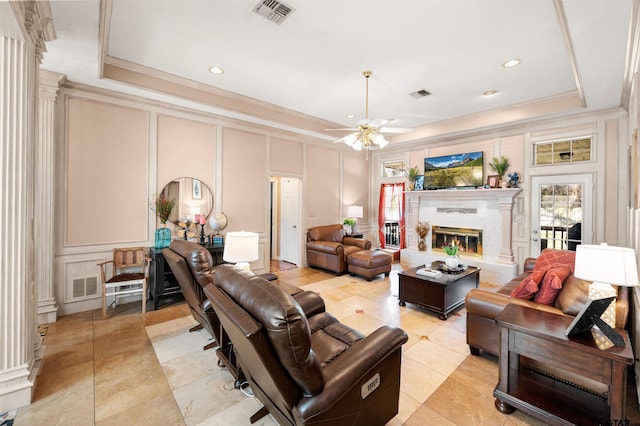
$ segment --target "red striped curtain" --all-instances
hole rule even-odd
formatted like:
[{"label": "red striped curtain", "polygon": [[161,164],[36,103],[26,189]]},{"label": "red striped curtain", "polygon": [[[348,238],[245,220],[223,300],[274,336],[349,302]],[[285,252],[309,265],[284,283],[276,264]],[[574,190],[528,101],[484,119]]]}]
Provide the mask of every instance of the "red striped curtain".
[{"label": "red striped curtain", "polygon": [[380,247],[384,248],[386,244],[384,231],[385,221],[398,221],[400,229],[400,248],[406,248],[405,227],[405,216],[404,212],[405,202],[405,183],[390,183],[386,184],[381,184],[378,215],[378,231]]}]

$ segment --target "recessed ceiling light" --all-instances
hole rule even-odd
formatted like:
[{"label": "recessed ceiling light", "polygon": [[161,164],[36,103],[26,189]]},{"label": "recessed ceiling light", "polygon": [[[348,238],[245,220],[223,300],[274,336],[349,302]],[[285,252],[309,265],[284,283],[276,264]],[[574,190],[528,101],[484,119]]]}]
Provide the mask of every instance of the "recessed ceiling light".
[{"label": "recessed ceiling light", "polygon": [[354,114],[347,114],[345,117],[349,119],[352,119],[356,117],[356,115]]},{"label": "recessed ceiling light", "polygon": [[224,74],[224,70],[221,68],[217,66],[213,66],[209,68],[209,71],[214,74],[219,75],[220,75]]},{"label": "recessed ceiling light", "polygon": [[521,61],[518,59],[513,58],[515,59],[511,59],[503,63],[502,66],[506,68],[511,68],[516,66],[520,64]]},{"label": "recessed ceiling light", "polygon": [[483,94],[483,96],[490,97],[495,95],[499,92],[496,90],[488,90],[490,91],[485,91]]}]

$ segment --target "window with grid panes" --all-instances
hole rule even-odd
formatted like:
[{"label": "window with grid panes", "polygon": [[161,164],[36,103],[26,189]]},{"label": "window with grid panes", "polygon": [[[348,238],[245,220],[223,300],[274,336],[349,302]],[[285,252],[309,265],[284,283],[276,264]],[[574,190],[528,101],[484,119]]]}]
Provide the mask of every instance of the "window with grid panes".
[{"label": "window with grid panes", "polygon": [[538,143],[534,145],[534,164],[539,165],[556,164],[591,161],[592,136],[579,138]]}]

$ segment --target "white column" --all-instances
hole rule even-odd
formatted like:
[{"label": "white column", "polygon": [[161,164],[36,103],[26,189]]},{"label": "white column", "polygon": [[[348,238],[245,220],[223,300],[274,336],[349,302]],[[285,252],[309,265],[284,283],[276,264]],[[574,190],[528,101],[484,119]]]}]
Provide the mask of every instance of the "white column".
[{"label": "white column", "polygon": [[27,176],[27,164],[30,124],[28,91],[29,75],[28,47],[26,43],[3,36],[0,40],[0,59],[3,63],[3,69],[0,75],[0,93],[3,93],[0,121],[0,134],[2,138],[0,145],[0,182],[2,189],[0,193],[0,311],[0,405],[0,412],[30,403],[34,378],[31,373],[34,361],[35,323],[33,290],[28,274],[27,256],[28,252],[27,226],[31,215],[28,211]]},{"label": "white column", "polygon": [[38,294],[37,308],[38,316],[38,324],[43,324],[55,322],[58,308],[53,281],[54,200],[53,196],[55,192],[54,182],[55,174],[54,142],[55,132],[54,122],[56,97],[60,86],[64,81],[64,75],[44,70],[40,71],[38,130],[36,142],[35,167],[35,216],[34,221],[36,260],[36,279]]},{"label": "white column", "polygon": [[405,193],[405,226],[406,248],[418,249],[418,241],[415,229],[419,219],[419,210],[420,196]]},{"label": "white column", "polygon": [[512,220],[513,196],[508,196],[510,197],[499,198],[499,202],[502,224],[501,243],[501,247],[496,263],[513,264],[515,263],[512,247]]},{"label": "white column", "polygon": [[40,341],[37,337],[34,238],[34,160],[37,108],[38,66],[45,48],[44,41],[52,36],[52,31],[44,27],[51,26],[51,15],[48,2],[23,1],[19,2],[0,2],[0,14],[3,18],[0,28],[0,137],[0,412],[8,411],[30,403],[38,367],[36,356],[40,349]]}]

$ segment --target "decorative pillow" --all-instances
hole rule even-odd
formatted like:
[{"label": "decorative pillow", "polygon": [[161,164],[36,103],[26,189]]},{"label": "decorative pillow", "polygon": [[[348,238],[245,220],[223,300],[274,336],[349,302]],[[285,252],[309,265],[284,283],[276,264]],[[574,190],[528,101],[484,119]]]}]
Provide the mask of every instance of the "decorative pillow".
[{"label": "decorative pillow", "polygon": [[545,271],[534,271],[522,280],[518,286],[512,290],[511,297],[513,297],[527,300],[531,300],[538,291],[539,289],[539,285],[545,274]]},{"label": "decorative pillow", "polygon": [[554,305],[564,313],[568,315],[576,316],[587,302],[589,298],[589,286],[592,282],[579,279],[572,275],[571,275],[564,282],[562,290],[558,295]]},{"label": "decorative pillow", "polygon": [[548,269],[555,264],[560,264],[567,265],[573,274],[575,263],[575,258],[576,252],[574,251],[552,249],[548,248],[543,250],[537,259],[534,267],[534,271],[543,270],[543,271]]},{"label": "decorative pillow", "polygon": [[549,305],[553,305],[559,292],[562,288],[563,282],[568,278],[571,273],[571,269],[566,265],[557,265],[554,267],[547,269],[542,280],[539,291],[535,296],[534,301],[541,304]]}]

